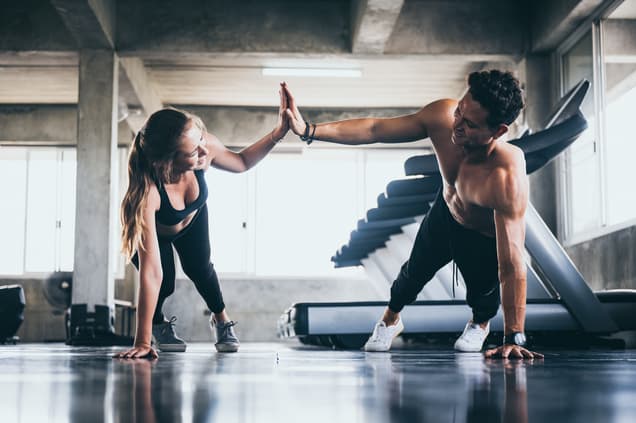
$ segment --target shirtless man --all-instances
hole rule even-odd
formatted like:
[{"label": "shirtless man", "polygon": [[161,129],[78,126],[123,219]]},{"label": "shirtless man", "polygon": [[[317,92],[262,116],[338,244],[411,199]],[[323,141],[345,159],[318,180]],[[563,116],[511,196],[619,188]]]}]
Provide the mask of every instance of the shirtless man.
[{"label": "shirtless man", "polygon": [[430,138],[435,152],[443,179],[443,188],[420,227],[410,256],[392,285],[390,302],[364,348],[368,351],[389,351],[393,339],[405,328],[399,315],[404,306],[413,302],[423,287],[439,269],[452,260],[458,265],[466,283],[468,304],[474,314],[455,344],[457,351],[480,351],[489,332],[489,320],[496,315],[501,300],[504,317],[504,341],[502,346],[485,352],[485,357],[542,358],[541,354],[525,349],[524,325],[526,300],[526,266],[524,261],[525,213],[528,201],[528,182],[523,151],[501,139],[524,106],[518,80],[510,72],[492,71],[471,73],[468,78],[469,91],[460,100],[444,99],[432,102],[414,114],[392,118],[365,118],[318,124],[305,123],[288,86],[283,85],[289,106],[286,113],[291,129],[305,141],[318,140],[343,144],[355,145],[379,142],[398,143]]}]

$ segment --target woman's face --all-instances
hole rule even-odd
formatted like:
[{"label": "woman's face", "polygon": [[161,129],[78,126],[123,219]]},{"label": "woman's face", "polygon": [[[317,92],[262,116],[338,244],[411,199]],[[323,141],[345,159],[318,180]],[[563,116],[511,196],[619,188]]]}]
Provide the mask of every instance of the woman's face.
[{"label": "woman's face", "polygon": [[205,165],[208,152],[206,148],[205,132],[190,120],[186,126],[183,134],[181,138],[181,144],[176,154],[174,161],[174,168],[179,172],[185,172],[201,168]]}]

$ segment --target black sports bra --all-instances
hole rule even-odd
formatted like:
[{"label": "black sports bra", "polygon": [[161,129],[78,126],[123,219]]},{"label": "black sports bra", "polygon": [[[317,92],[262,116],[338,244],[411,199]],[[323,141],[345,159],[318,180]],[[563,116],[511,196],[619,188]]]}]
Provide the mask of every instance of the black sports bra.
[{"label": "black sports bra", "polygon": [[161,201],[160,209],[155,214],[156,222],[163,225],[172,226],[179,223],[194,211],[199,209],[205,205],[208,197],[208,191],[203,170],[199,169],[194,171],[199,187],[199,194],[196,200],[190,204],[189,204],[182,210],[177,210],[173,208],[163,185],[158,185]]}]

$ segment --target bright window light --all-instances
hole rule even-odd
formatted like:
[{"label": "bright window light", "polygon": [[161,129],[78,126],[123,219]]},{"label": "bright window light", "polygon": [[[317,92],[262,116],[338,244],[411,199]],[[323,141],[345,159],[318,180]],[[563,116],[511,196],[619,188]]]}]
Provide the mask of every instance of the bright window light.
[{"label": "bright window light", "polygon": [[350,69],[328,68],[274,68],[266,67],[262,69],[262,76],[293,76],[316,77],[334,77],[357,78],[361,77],[362,73],[361,69]]}]

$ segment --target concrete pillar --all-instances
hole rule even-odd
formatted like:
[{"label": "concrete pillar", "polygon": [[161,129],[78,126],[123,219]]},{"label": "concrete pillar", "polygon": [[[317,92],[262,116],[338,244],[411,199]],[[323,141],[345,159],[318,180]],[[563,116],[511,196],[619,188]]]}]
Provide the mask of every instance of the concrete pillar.
[{"label": "concrete pillar", "polygon": [[115,195],[117,149],[117,124],[118,60],[114,52],[109,50],[80,50],[80,58],[77,151],[77,185],[75,251],[72,297],[73,306],[85,304],[87,313],[95,312],[95,306],[106,306],[112,315],[114,307],[114,265],[115,261],[113,243],[115,239],[116,213]]},{"label": "concrete pillar", "polygon": [[[550,56],[546,54],[532,54],[527,56],[521,66],[523,75],[522,80],[524,85],[526,105],[525,116],[528,126],[535,132],[543,129],[553,104],[553,82]],[[557,182],[556,161],[553,161],[537,171],[530,176],[530,200],[552,233],[556,235],[557,225]]]}]

